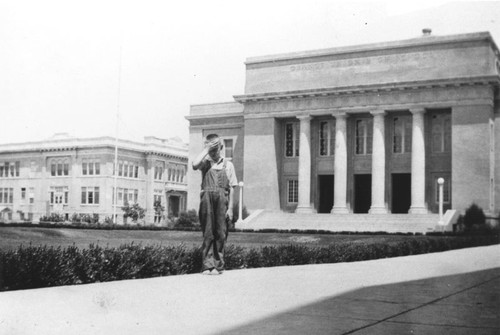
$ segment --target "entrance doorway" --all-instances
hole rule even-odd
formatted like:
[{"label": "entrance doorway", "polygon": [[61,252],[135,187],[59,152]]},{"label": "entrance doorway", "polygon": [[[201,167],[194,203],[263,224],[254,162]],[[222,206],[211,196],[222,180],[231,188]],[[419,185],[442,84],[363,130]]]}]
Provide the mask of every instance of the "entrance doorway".
[{"label": "entrance doorway", "polygon": [[371,174],[358,174],[354,176],[354,213],[368,213],[371,205],[371,190],[372,178]]},{"label": "entrance doorway", "polygon": [[408,213],[411,205],[411,174],[405,173],[401,173],[399,174],[392,174],[392,208],[391,213]]},{"label": "entrance doorway", "polygon": [[333,206],[334,194],[334,175],[319,175],[318,178],[319,196],[319,200],[318,213],[330,213]]},{"label": "entrance doorway", "polygon": [[179,216],[180,202],[179,196],[170,196],[169,199],[169,214],[175,216],[173,217],[177,217]]}]

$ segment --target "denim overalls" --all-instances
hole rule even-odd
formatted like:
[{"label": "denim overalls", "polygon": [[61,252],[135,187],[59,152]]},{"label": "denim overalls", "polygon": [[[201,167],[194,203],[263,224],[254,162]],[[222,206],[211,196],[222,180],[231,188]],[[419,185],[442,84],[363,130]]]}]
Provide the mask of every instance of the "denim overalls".
[{"label": "denim overalls", "polygon": [[228,233],[228,223],[226,220],[226,215],[228,207],[230,187],[229,180],[226,173],[226,161],[223,159],[223,169],[213,169],[208,163],[206,169],[202,170],[202,187],[199,214],[200,222],[203,234],[202,257],[202,271],[206,270],[210,270],[214,268],[220,271],[224,269],[224,248]]}]

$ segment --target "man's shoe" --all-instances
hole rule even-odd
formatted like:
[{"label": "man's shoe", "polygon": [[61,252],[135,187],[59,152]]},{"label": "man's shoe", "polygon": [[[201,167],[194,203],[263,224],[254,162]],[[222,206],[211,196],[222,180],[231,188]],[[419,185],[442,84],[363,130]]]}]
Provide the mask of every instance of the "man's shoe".
[{"label": "man's shoe", "polygon": [[220,272],[216,269],[215,268],[211,270],[210,274],[213,275],[218,275],[223,273],[221,272]]},{"label": "man's shoe", "polygon": [[204,275],[210,275],[211,273],[211,271],[207,269],[208,270],[205,270],[201,273]]}]

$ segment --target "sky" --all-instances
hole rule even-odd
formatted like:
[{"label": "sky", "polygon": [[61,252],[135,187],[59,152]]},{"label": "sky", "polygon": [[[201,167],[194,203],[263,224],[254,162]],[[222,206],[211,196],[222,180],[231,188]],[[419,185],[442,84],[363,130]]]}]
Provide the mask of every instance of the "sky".
[{"label": "sky", "polygon": [[380,1],[272,0],[232,1],[212,0],[156,1],[148,0],[134,1],[118,0],[108,1],[0,0],[0,113],[1,119],[0,144],[45,140],[57,133],[67,133],[76,137],[115,136],[141,142],[146,135],[164,138],[179,137],[187,143],[189,136],[189,123],[185,118],[189,113],[190,105],[233,101],[233,96],[244,94],[245,60],[249,57],[414,38],[420,36],[423,28],[432,28],[432,35],[445,35],[484,31],[489,31],[496,42],[500,44],[500,1],[470,2],[428,1]]}]

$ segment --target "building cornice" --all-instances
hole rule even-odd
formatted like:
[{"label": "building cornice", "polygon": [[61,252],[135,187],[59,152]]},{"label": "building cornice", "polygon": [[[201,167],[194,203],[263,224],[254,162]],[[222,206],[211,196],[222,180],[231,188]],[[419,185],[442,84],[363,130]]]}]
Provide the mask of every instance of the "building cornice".
[{"label": "building cornice", "polygon": [[264,65],[267,63],[273,66],[280,62],[284,62],[293,60],[297,61],[305,59],[310,59],[334,55],[339,55],[361,53],[384,50],[385,51],[389,50],[404,49],[415,47],[442,46],[448,44],[486,41],[490,43],[495,54],[500,58],[500,53],[498,48],[489,32],[479,32],[475,33],[443,36],[423,36],[411,39],[395,41],[366,44],[308,51],[280,54],[248,58],[245,63],[248,66],[260,64]]},{"label": "building cornice", "polygon": [[86,138],[80,139],[76,138],[51,140],[8,144],[4,144],[0,145],[0,154],[8,153],[31,152],[52,153],[91,149],[106,149],[118,147],[118,150],[126,150],[143,154],[153,153],[159,156],[183,159],[188,156],[188,146],[184,144],[177,146],[165,144],[165,145],[154,143],[143,143],[120,139],[117,141],[112,137],[99,137],[95,138]]},{"label": "building cornice", "polygon": [[316,89],[293,91],[275,92],[252,94],[240,95],[233,96],[236,101],[241,103],[265,101],[303,98],[334,96],[373,93],[396,91],[407,91],[434,88],[442,88],[468,86],[487,85],[500,86],[500,76],[483,76],[481,77],[471,77],[448,79],[442,79],[427,81],[400,82],[394,83],[386,83],[375,85],[362,85],[328,88]]}]

